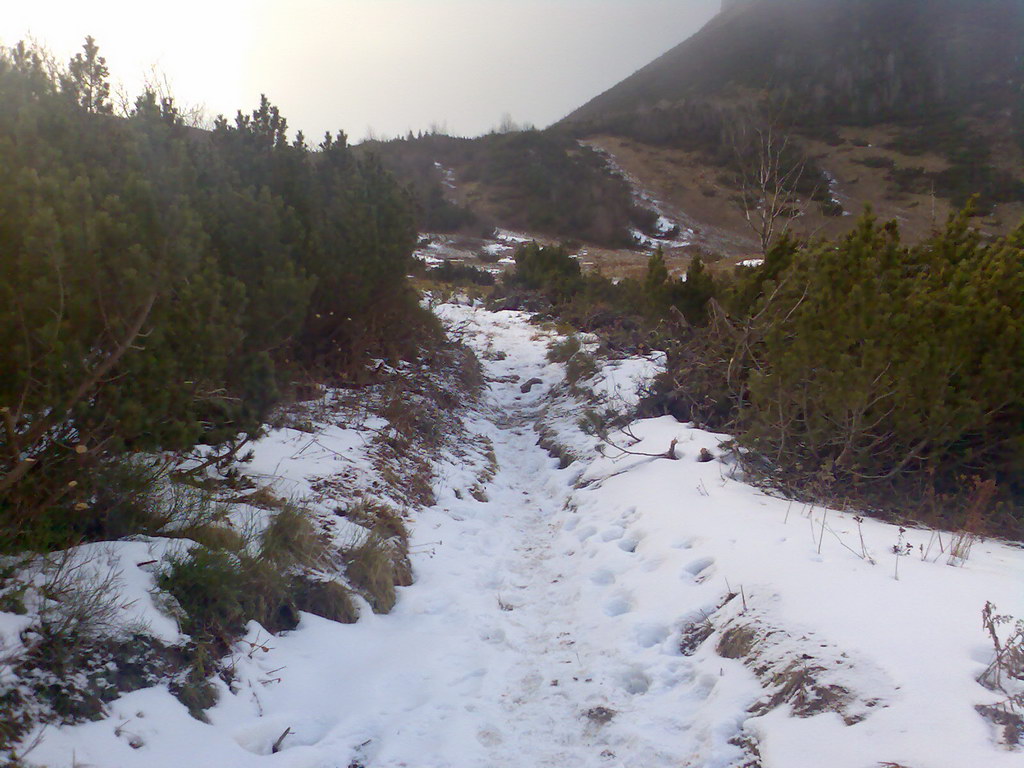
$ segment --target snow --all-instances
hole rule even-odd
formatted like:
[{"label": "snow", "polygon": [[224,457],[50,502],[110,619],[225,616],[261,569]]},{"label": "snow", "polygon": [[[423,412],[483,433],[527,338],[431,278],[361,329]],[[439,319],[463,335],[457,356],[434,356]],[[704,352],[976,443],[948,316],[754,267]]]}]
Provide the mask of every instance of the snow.
[{"label": "snow", "polygon": [[[665,233],[666,236],[649,236],[635,228],[630,228],[630,234],[639,245],[653,250],[659,247],[677,248],[692,244],[694,232],[683,223],[672,218],[667,211],[663,202],[659,200],[640,183],[639,179],[625,171],[610,152],[600,147],[589,147],[599,154],[612,172],[622,177],[629,185],[634,204],[643,209],[653,211],[657,216],[655,227],[657,234]],[[667,233],[678,227],[678,235],[668,238]]]},{"label": "snow", "polygon": [[[481,353],[490,388],[483,405],[466,416],[467,441],[492,446],[499,467],[481,502],[469,494],[480,468],[454,456],[437,456],[436,505],[415,513],[411,546],[416,579],[390,615],[375,615],[365,607],[357,624],[342,626],[305,613],[297,630],[272,637],[254,622],[232,657],[235,678],[201,724],[162,687],[133,692],[112,703],[103,721],[46,730],[29,763],[127,768],[250,766],[416,768],[739,766],[746,758],[739,736],[755,738],[764,768],[863,768],[889,762],[918,768],[1007,767],[1021,765],[1021,755],[994,744],[992,728],[973,708],[999,699],[975,681],[992,657],[978,615],[987,599],[1006,613],[1024,617],[1024,551],[1008,544],[980,540],[963,567],[950,567],[930,531],[912,529],[903,534],[914,553],[896,559],[897,527],[846,512],[805,507],[775,498],[744,482],[721,436],[666,417],[638,421],[603,445],[576,424],[584,406],[563,386],[564,366],[546,360],[547,345],[560,337],[529,323],[525,314],[443,304],[435,310]],[[340,471],[372,473],[364,448],[371,425],[338,425],[317,435],[281,428],[257,444],[249,472],[275,481],[282,494],[315,495],[313,479]],[[792,664],[815,671],[820,684],[842,686],[849,694],[842,707],[794,716],[795,702],[772,706],[752,666],[782,675]],[[645,358],[606,362],[586,386],[604,403],[635,403],[639,384],[664,367],[658,352]],[[718,654],[724,636],[760,632],[756,664]],[[150,575],[136,567],[124,575],[138,610],[153,618]],[[565,469],[536,444],[538,428],[583,457]],[[126,542],[120,562],[147,560],[152,543]],[[681,644],[687,630],[711,624],[711,637],[682,653]],[[0,613],[0,630],[16,629],[18,620]],[[519,383],[535,377],[543,382],[524,394]],[[270,750],[287,728],[279,753]],[[664,458],[674,440],[676,461]],[[698,462],[703,448],[715,459]]]},{"label": "snow", "polygon": [[502,242],[515,245],[532,242],[536,239],[529,235],[499,228],[495,233],[496,239]]}]

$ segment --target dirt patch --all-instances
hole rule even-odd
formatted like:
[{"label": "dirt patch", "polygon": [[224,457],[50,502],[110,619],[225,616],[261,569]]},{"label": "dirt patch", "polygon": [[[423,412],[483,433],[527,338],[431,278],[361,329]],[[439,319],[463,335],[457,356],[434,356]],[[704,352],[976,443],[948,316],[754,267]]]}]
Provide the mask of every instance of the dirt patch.
[{"label": "dirt patch", "polygon": [[974,708],[978,713],[996,727],[998,735],[996,741],[1001,744],[1011,749],[1019,748],[1024,742],[1024,715],[1003,706],[987,705],[979,705]]},{"label": "dirt patch", "polygon": [[[818,203],[808,203],[800,217],[792,222],[793,231],[804,237],[838,238],[847,233],[868,203],[881,220],[898,220],[904,240],[913,243],[925,238],[938,226],[942,226],[953,208],[949,201],[931,194],[930,189],[910,189],[896,182],[899,176],[940,173],[951,167],[948,159],[934,152],[911,154],[892,148],[901,131],[894,125],[840,128],[837,141],[803,140],[807,152],[832,179],[831,194],[842,206],[844,215],[828,216]],[[652,146],[621,137],[600,135],[587,138],[586,143],[611,154],[617,163],[662,202],[669,214],[695,231],[694,241],[701,251],[724,255],[727,265],[758,254],[755,239],[736,200],[741,192],[724,168],[709,163],[698,153],[668,147]],[[995,235],[1007,234],[1024,218],[1024,203],[1003,203],[977,223],[985,233]],[[1019,176],[1021,159],[1019,149],[1009,145],[993,147],[993,166]],[[614,275],[628,265],[628,259],[615,252],[588,249],[587,259],[603,270],[607,264]],[[674,248],[665,254],[672,272],[680,272],[693,254]],[[985,126],[975,128],[985,136]]]},{"label": "dirt patch", "polygon": [[571,450],[557,442],[556,435],[553,431],[539,427],[538,428],[540,435],[536,444],[543,449],[553,458],[559,459],[559,469],[565,469],[575,462],[578,458]]},{"label": "dirt patch", "polygon": [[[741,660],[758,678],[766,692],[749,710],[755,717],[785,705],[798,717],[809,717],[825,712],[835,712],[849,726],[865,719],[877,708],[886,706],[885,702],[896,690],[886,674],[866,661],[856,658],[809,632],[799,635],[772,625],[763,613],[750,609],[720,622],[716,651],[721,657]],[[866,679],[871,690],[870,694],[852,687],[855,679],[861,686]]]},{"label": "dirt patch", "polygon": [[597,706],[586,711],[584,715],[589,721],[598,725],[605,725],[611,722],[618,713],[614,710],[601,706]]}]

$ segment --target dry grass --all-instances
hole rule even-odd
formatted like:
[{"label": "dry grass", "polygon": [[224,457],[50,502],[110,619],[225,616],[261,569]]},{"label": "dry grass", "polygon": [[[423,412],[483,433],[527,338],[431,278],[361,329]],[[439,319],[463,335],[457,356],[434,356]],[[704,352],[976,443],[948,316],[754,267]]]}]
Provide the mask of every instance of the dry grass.
[{"label": "dry grass", "polygon": [[409,586],[412,582],[412,570],[409,558],[408,531],[400,514],[392,508],[384,504],[363,500],[343,511],[344,517],[368,530],[366,534],[344,550],[342,556],[347,577],[351,585],[366,598],[376,613],[388,613],[396,602],[396,586]]},{"label": "dry grass", "polygon": [[340,623],[355,623],[358,619],[358,611],[348,590],[341,584],[335,581],[299,578],[293,595],[298,609]]},{"label": "dry grass", "polygon": [[[805,140],[808,153],[836,179],[842,204],[850,216],[832,217],[823,215],[815,203],[793,225],[798,234],[836,239],[848,231],[869,202],[881,220],[898,219],[905,239],[912,243],[930,235],[935,226],[943,224],[953,208],[948,201],[925,194],[910,194],[900,191],[887,179],[888,169],[867,167],[862,161],[872,157],[886,157],[898,168],[922,168],[926,171],[940,171],[948,167],[948,160],[936,154],[911,155],[884,147],[899,133],[895,127],[882,125],[868,128],[843,127],[840,131],[841,142],[837,147],[820,140]],[[671,215],[695,228],[695,243],[705,251],[724,254],[731,263],[754,254],[758,250],[740,208],[731,201],[740,193],[719,167],[705,162],[698,153],[665,147],[654,147],[621,137],[595,136],[587,139],[587,143],[611,153],[622,168],[639,180],[664,203]],[[589,262],[611,276],[637,276],[646,262],[632,263],[627,255],[590,248],[580,262]],[[997,205],[994,214],[979,224],[989,234],[1005,234],[1018,224],[1024,214],[1023,203]],[[1017,150],[992,152],[995,164],[1019,173]],[[679,274],[690,258],[686,251],[672,251],[666,254],[669,271]]]},{"label": "dry grass", "polygon": [[211,549],[223,550],[235,553],[240,552],[245,549],[247,543],[245,536],[232,528],[218,524],[207,524],[184,528],[174,532],[172,537],[189,539]]},{"label": "dry grass", "polygon": [[371,533],[385,540],[396,539],[407,548],[409,534],[401,514],[388,505],[364,499],[357,502],[340,513],[349,520],[368,529]]},{"label": "dry grass", "polygon": [[284,507],[272,518],[260,536],[260,557],[284,569],[296,566],[317,568],[324,565],[330,560],[330,542],[328,537],[318,529],[309,513],[300,507],[289,504]]},{"label": "dry grass", "polygon": [[977,540],[981,538],[980,534],[985,528],[985,518],[991,507],[996,494],[996,484],[994,480],[982,481],[976,478],[967,498],[966,510],[960,530],[954,533],[950,549],[948,564],[953,566],[962,565],[969,559],[973,545]]},{"label": "dry grass", "polygon": [[386,540],[371,534],[357,544],[343,552],[346,575],[353,588],[367,600],[374,612],[379,614],[388,613],[394,606],[397,599],[395,588],[399,578],[393,558],[393,549]]}]

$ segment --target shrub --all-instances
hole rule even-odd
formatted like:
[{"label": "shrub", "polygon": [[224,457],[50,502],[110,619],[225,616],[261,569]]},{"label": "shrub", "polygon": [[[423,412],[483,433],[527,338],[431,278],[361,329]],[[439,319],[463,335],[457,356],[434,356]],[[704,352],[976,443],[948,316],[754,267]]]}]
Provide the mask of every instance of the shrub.
[{"label": "shrub", "polygon": [[742,415],[742,443],[768,459],[780,474],[802,485],[819,476],[871,485],[898,482],[911,476],[954,479],[979,474],[1012,482],[1024,460],[1020,439],[1024,402],[1024,275],[1019,269],[1024,228],[1006,239],[986,244],[968,226],[969,210],[951,219],[946,229],[918,247],[902,246],[895,224],[881,226],[868,214],[843,241],[804,249],[796,255],[760,308],[758,324],[763,340],[755,349],[748,404]]},{"label": "shrub", "polygon": [[496,277],[490,272],[468,265],[460,264],[450,261],[446,261],[433,268],[427,270],[426,276],[439,281],[461,285],[494,286]]},{"label": "shrub", "polygon": [[352,586],[366,598],[376,613],[388,613],[396,601],[395,586],[409,586],[412,582],[412,570],[408,555],[408,531],[399,513],[387,505],[363,500],[341,512],[351,521],[367,529],[366,535],[344,551],[342,555],[347,577]]},{"label": "shrub", "polygon": [[226,645],[243,631],[245,622],[249,617],[248,586],[241,559],[228,553],[198,546],[193,548],[184,556],[169,558],[169,569],[158,577],[158,586],[174,597],[184,613],[185,619],[182,630],[198,641],[218,641]]},{"label": "shrub", "polygon": [[261,535],[260,544],[260,557],[282,569],[288,569],[296,566],[317,567],[325,564],[329,556],[329,539],[317,530],[309,514],[303,509],[292,504],[287,504],[272,517]]},{"label": "shrub", "polygon": [[441,337],[439,322],[420,306],[405,278],[416,236],[407,196],[374,158],[356,156],[341,133],[314,149],[287,138],[287,121],[265,97],[250,115],[239,113],[233,125],[221,116],[201,142],[169,99],[159,103],[153,92],[141,94],[127,119],[100,118],[78,100],[74,78],[59,77],[40,52],[21,46],[0,51],[0,164],[8,181],[0,189],[0,513],[11,529],[52,534],[56,547],[74,536],[128,535],[150,526],[145,489],[101,482],[96,471],[134,453],[223,445],[257,431],[281,395],[279,383],[297,368],[340,376],[363,371],[367,356],[407,358]]},{"label": "shrub", "polygon": [[582,288],[583,281],[579,262],[570,256],[564,248],[552,246],[541,246],[536,243],[530,243],[519,247],[515,253],[516,270],[506,275],[506,284],[542,292],[554,301],[565,300]]},{"label": "shrub", "polygon": [[294,597],[297,608],[324,618],[346,624],[355,623],[358,619],[358,612],[349,592],[342,584],[332,580],[317,580],[301,577],[296,580]]},{"label": "shrub", "polygon": [[198,641],[226,648],[233,639],[241,634],[247,621],[255,620],[272,632],[294,628],[299,621],[294,600],[294,576],[287,573],[280,563],[242,553],[238,554],[195,546],[186,555],[169,558],[168,567],[158,578],[158,586],[176,599],[184,614],[182,630]]},{"label": "shrub", "polygon": [[393,560],[393,548],[386,540],[375,534],[371,534],[363,538],[359,543],[343,552],[346,574],[350,583],[370,604],[375,613],[388,613],[393,607],[397,599],[395,587],[400,579]]},{"label": "shrub", "polygon": [[596,358],[592,355],[582,350],[572,356],[566,364],[565,379],[570,386],[574,386],[583,380],[590,378],[596,374],[598,370]]},{"label": "shrub", "polygon": [[575,335],[571,335],[563,339],[555,342],[550,346],[546,356],[549,362],[558,363],[565,363],[581,350],[581,343],[579,337]]},{"label": "shrub", "polygon": [[384,540],[393,540],[407,548],[409,535],[407,528],[400,514],[391,507],[385,504],[366,500],[361,500],[343,511],[342,514],[351,521],[366,528]]}]

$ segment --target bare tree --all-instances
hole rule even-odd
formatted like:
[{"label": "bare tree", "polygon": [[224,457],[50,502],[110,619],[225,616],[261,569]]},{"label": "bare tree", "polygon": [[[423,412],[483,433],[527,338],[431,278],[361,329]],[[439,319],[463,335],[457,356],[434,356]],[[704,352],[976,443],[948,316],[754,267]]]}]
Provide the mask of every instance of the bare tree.
[{"label": "bare tree", "polygon": [[770,115],[763,125],[757,125],[751,120],[741,122],[732,136],[732,147],[737,161],[741,191],[741,200],[746,221],[757,237],[762,254],[766,254],[773,240],[788,231],[793,217],[799,212],[800,200],[796,191],[804,171],[805,159],[793,160],[792,135],[780,126],[774,116]]}]

